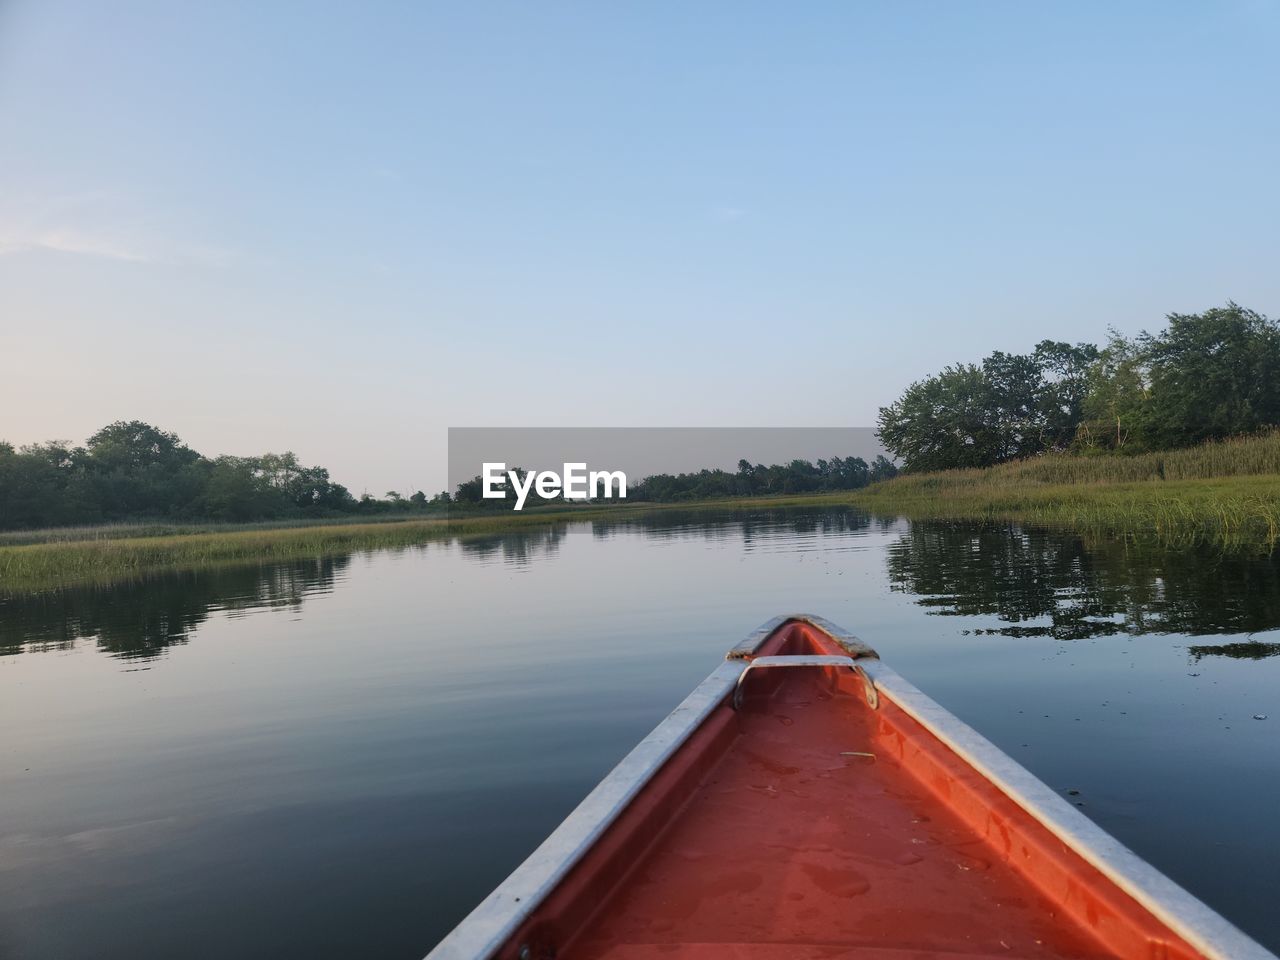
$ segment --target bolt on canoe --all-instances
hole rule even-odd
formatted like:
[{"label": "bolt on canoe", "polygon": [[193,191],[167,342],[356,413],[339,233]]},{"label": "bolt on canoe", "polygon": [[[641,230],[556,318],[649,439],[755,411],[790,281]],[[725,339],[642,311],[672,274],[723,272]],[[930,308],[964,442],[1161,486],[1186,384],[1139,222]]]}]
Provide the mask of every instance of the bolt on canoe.
[{"label": "bolt on canoe", "polygon": [[887,667],[866,644],[820,617],[796,615],[776,618],[751,635],[600,783],[548,839],[433,950],[428,960],[620,960],[732,958],[736,960],[997,960],[1278,960],[1274,955],[1131,852],[1008,756]]}]

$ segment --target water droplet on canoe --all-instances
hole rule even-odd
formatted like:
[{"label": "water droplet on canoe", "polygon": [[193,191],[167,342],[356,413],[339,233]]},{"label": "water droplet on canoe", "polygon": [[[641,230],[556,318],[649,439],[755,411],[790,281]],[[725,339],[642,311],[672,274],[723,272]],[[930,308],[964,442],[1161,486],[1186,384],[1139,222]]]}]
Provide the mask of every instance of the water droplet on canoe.
[{"label": "water droplet on canoe", "polygon": [[1264,720],[1268,719],[1267,714],[1254,714],[1252,719],[1259,720]]},{"label": "water droplet on canoe", "polygon": [[960,869],[968,871],[985,871],[990,869],[991,865],[990,861],[980,858],[970,856],[963,854],[957,854],[957,865]]},{"label": "water droplet on canoe", "polygon": [[909,850],[904,850],[893,858],[895,863],[900,865],[907,866],[922,862],[923,857]]},{"label": "water droplet on canoe", "polygon": [[781,724],[789,726],[792,725],[793,721],[791,718],[780,714],[777,718]]}]

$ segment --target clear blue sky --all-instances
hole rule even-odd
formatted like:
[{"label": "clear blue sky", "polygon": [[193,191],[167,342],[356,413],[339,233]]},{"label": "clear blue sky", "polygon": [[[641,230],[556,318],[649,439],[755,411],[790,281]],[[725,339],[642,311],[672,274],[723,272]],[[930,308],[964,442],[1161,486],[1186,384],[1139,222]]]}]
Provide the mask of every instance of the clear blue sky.
[{"label": "clear blue sky", "polygon": [[205,454],[293,449],[357,491],[443,487],[447,425],[863,425],[911,379],[995,349],[1025,350],[1041,338],[1101,340],[1108,324],[1130,331],[1232,299],[1272,315],[1280,312],[1280,6],[1273,2],[1103,3],[209,3],[8,0],[0,10],[0,433],[13,442],[83,437],[112,418],[142,418],[175,431]]}]

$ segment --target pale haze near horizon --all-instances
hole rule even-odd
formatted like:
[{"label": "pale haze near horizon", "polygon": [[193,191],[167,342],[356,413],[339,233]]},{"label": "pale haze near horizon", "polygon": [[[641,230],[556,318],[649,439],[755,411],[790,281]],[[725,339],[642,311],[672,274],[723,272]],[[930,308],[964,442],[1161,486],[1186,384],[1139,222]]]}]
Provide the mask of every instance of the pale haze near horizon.
[{"label": "pale haze near horizon", "polygon": [[14,0],[0,11],[0,440],[82,440],[109,420],[138,418],[173,431],[205,455],[293,450],[357,492],[443,488],[448,426],[864,426],[913,379],[994,350],[1027,351],[1040,339],[1103,341],[1110,324],[1128,333],[1232,299],[1272,316],[1280,311],[1277,187],[1280,7],[1267,1],[1214,4],[456,4],[177,4]]}]

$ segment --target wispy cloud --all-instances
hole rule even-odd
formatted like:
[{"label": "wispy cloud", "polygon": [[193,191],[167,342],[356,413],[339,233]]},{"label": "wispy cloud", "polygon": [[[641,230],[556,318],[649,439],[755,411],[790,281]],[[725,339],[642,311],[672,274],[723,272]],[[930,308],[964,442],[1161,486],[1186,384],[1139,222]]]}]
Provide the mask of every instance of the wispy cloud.
[{"label": "wispy cloud", "polygon": [[160,228],[142,205],[122,195],[98,192],[79,194],[16,199],[0,194],[0,256],[39,253],[96,258],[135,264],[175,263],[224,264],[233,258],[232,252],[210,244],[174,239],[172,230]]},{"label": "wispy cloud", "polygon": [[128,262],[141,263],[153,262],[156,258],[153,254],[134,245],[109,236],[98,235],[73,227],[56,227],[30,231],[18,231],[7,229],[0,233],[0,255],[39,251],[95,257]]}]

